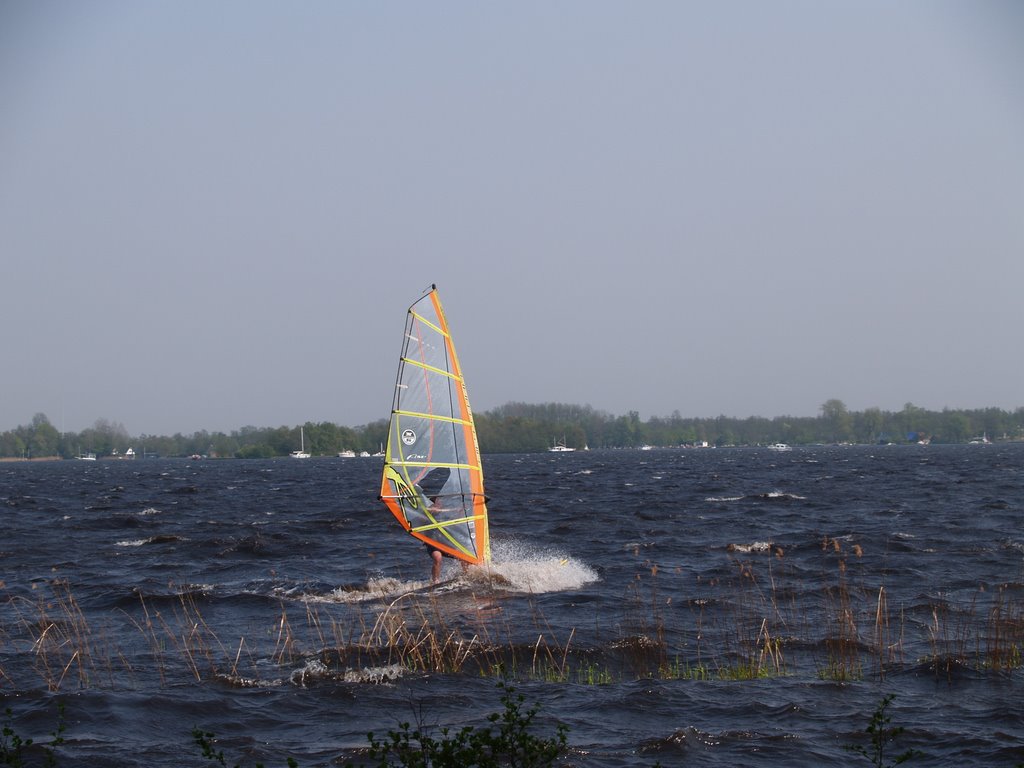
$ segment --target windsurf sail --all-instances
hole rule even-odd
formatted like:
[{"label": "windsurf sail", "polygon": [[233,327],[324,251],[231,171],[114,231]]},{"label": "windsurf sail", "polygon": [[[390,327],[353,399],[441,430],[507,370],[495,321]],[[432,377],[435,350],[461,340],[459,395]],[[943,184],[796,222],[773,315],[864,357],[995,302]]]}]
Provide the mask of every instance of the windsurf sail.
[{"label": "windsurf sail", "polygon": [[381,499],[408,533],[456,559],[479,565],[490,561],[487,509],[477,435],[462,373],[436,287],[435,285],[409,308],[394,395],[380,494]]}]

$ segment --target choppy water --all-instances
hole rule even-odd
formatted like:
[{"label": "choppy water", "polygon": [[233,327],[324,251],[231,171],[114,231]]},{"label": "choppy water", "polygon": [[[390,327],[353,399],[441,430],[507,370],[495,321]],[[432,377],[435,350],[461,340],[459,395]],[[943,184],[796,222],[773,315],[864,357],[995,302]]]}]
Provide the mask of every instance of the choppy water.
[{"label": "choppy water", "polygon": [[[669,450],[484,457],[496,550],[493,574],[464,576],[449,562],[447,575],[460,577],[450,592],[406,594],[423,585],[430,568],[424,549],[401,532],[376,497],[380,466],[376,459],[0,463],[0,512],[3,516],[0,690],[18,734],[45,742],[56,723],[56,701],[65,702],[67,727],[58,765],[182,766],[206,764],[190,739],[193,725],[216,733],[230,763],[281,765],[291,755],[303,766],[335,765],[358,755],[370,729],[382,734],[402,720],[460,728],[502,708],[492,669],[499,664],[517,680],[517,690],[541,707],[540,728],[566,723],[572,749],[564,764],[585,766],[858,764],[844,745],[856,743],[881,697],[896,694],[888,714],[905,729],[891,754],[913,747],[926,754],[911,764],[1011,766],[1024,760],[1024,713],[1019,656],[1024,637],[1024,444],[977,446],[813,447],[778,453],[763,449]],[[382,639],[404,627],[412,633],[401,645],[430,659],[429,638],[443,639],[451,672],[413,671],[380,648]]]}]

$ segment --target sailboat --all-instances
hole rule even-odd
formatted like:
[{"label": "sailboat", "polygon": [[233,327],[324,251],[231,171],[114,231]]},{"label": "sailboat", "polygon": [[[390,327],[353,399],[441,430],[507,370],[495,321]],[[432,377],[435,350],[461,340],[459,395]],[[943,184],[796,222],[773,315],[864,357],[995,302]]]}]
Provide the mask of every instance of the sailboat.
[{"label": "sailboat", "polygon": [[462,373],[435,285],[408,309],[395,389],[379,497],[407,532],[443,553],[470,564],[483,565],[491,560],[486,501],[478,439]]},{"label": "sailboat", "polygon": [[575,448],[566,446],[566,441],[564,435],[560,442],[554,442],[551,447],[547,448],[549,452],[574,452]]},{"label": "sailboat", "polygon": [[311,457],[311,454],[305,451],[304,444],[304,427],[300,427],[300,450],[290,452],[291,458],[303,459],[307,459]]}]

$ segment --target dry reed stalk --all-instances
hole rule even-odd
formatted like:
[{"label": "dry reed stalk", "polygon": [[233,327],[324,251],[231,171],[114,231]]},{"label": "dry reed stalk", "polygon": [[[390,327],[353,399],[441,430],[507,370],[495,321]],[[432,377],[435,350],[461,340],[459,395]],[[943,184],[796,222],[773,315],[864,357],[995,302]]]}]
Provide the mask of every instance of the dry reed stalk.
[{"label": "dry reed stalk", "polygon": [[[825,639],[829,657],[826,676],[832,679],[843,681],[859,678],[863,672],[860,657],[859,634],[846,575],[846,560],[841,558],[838,562],[839,579],[835,589],[826,589],[826,600],[833,606],[829,613],[831,630]],[[838,540],[833,540],[834,546],[838,547]]]},{"label": "dry reed stalk", "polygon": [[282,604],[281,613],[277,625],[277,632],[274,651],[273,650],[272,657],[277,665],[282,665],[285,661],[286,654],[288,663],[293,662],[295,655],[295,641],[285,608]]},{"label": "dry reed stalk", "polygon": [[874,631],[875,649],[878,656],[878,666],[879,676],[883,679],[888,666],[897,663],[902,660],[903,636],[903,628],[904,624],[901,613],[899,636],[895,641],[891,638],[890,618],[885,587],[880,586],[876,605]]},{"label": "dry reed stalk", "polygon": [[208,625],[195,603],[194,596],[184,593],[178,596],[182,611],[182,624],[189,627],[188,635],[182,635],[183,647],[197,674],[199,673],[199,667],[195,657],[200,656],[205,659],[207,669],[211,675],[216,675],[219,670],[215,659],[213,646],[216,645],[222,658],[230,658],[227,650],[220,641],[213,629]]},{"label": "dry reed stalk", "polygon": [[976,646],[975,653],[976,657],[981,657],[980,640],[970,626],[976,616],[977,596],[975,594],[968,609],[960,609],[945,602],[932,604],[932,619],[928,629],[928,637],[932,650],[932,658],[937,672],[943,669],[948,673],[954,665],[963,665],[970,662],[968,648],[973,637]]},{"label": "dry reed stalk", "polygon": [[134,617],[128,616],[129,621],[134,625],[147,641],[151,653],[157,661],[157,667],[162,687],[166,684],[165,669],[165,664],[163,656],[163,645],[157,635],[152,617],[143,595],[139,592],[139,597],[145,623],[140,624]]},{"label": "dry reed stalk", "polygon": [[[734,561],[739,568],[739,588],[734,589],[729,604],[732,608],[733,630],[731,634],[735,637],[737,650],[731,654],[741,662],[730,671],[717,661],[720,676],[733,677],[759,677],[782,673],[781,640],[773,637],[766,612],[781,620],[775,595],[776,588],[774,578],[769,577],[773,586],[771,596],[766,595],[755,575],[753,562]],[[731,648],[731,641],[727,636],[726,646]],[[769,571],[771,571],[771,562],[769,558]]]},{"label": "dry reed stalk", "polygon": [[1005,587],[1001,587],[988,613],[986,632],[986,642],[984,666],[992,669],[1010,672],[1022,666],[1022,649],[1024,649],[1024,613],[1020,604],[1014,605],[1007,599]]},{"label": "dry reed stalk", "polygon": [[312,628],[315,632],[318,643],[318,647],[323,647],[326,643],[322,625],[319,615],[319,611],[309,602],[305,602],[307,627]]},{"label": "dry reed stalk", "polygon": [[[68,583],[60,579],[50,582],[52,603],[42,596],[34,607],[37,613],[34,619],[26,619],[23,612],[19,609],[20,622],[31,639],[31,652],[35,658],[34,665],[51,692],[59,690],[71,669],[75,668],[80,688],[89,687],[90,673],[93,668],[93,655],[90,629],[83,613],[74,599]],[[51,610],[54,606],[63,616],[51,618]]]},{"label": "dry reed stalk", "polygon": [[778,638],[773,638],[769,632],[767,619],[763,619],[759,634],[758,641],[761,648],[755,677],[761,677],[768,666],[765,661],[770,661],[769,675],[780,676],[784,673],[784,663],[781,642]]}]

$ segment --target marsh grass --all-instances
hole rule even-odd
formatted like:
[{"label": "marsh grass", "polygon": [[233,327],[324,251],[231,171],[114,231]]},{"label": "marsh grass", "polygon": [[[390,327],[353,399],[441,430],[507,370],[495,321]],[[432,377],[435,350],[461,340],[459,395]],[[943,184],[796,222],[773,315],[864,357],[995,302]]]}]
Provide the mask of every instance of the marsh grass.
[{"label": "marsh grass", "polygon": [[[716,580],[699,582],[692,599],[670,599],[677,576],[648,565],[629,585],[621,602],[620,619],[584,638],[576,628],[555,630],[530,596],[514,598],[528,603],[527,620],[499,609],[475,610],[471,604],[458,610],[429,593],[368,608],[282,601],[261,630],[224,640],[198,594],[183,587],[156,598],[139,595],[137,605],[88,622],[67,581],[41,583],[30,597],[9,595],[0,604],[7,618],[0,624],[0,684],[23,688],[26,681],[11,679],[12,663],[22,676],[30,668],[50,691],[121,684],[129,675],[157,672],[161,686],[188,678],[199,683],[214,679],[241,686],[288,682],[309,686],[319,679],[379,679],[381,669],[599,685],[625,679],[658,678],[669,680],[753,680],[804,673],[809,657],[818,677],[845,683],[902,666],[909,625],[918,629],[917,660],[948,674],[958,665],[1005,674],[1020,670],[1024,645],[1024,604],[1014,584],[978,593],[967,604],[958,606],[938,597],[912,609],[919,622],[908,623],[909,609],[893,604],[884,585],[871,584],[859,567],[854,578],[850,564],[860,557],[829,541],[826,554],[835,572],[831,580],[824,576],[817,611],[805,595],[799,603],[778,555],[729,560]],[[276,680],[265,680],[268,670],[278,669]],[[126,619],[130,633],[116,619]]]},{"label": "marsh grass", "polygon": [[996,597],[988,612],[983,653],[983,663],[986,668],[1008,672],[1019,669],[1022,664],[1022,649],[1024,649],[1024,605],[1013,601],[1008,597],[1009,588],[1005,585],[1000,587]]},{"label": "marsh grass", "polygon": [[92,630],[65,580],[55,580],[50,583],[48,592],[40,592],[34,601],[22,596],[8,598],[8,604],[13,612],[17,634],[5,634],[4,640],[10,644],[17,635],[26,643],[32,666],[49,691],[57,691],[71,679],[81,687],[88,687],[94,680],[96,673],[93,650],[95,643]]}]

